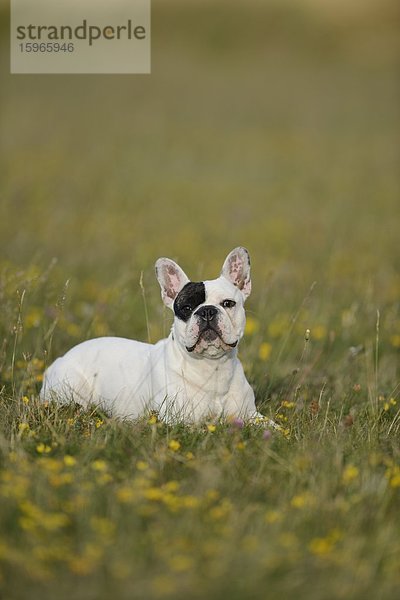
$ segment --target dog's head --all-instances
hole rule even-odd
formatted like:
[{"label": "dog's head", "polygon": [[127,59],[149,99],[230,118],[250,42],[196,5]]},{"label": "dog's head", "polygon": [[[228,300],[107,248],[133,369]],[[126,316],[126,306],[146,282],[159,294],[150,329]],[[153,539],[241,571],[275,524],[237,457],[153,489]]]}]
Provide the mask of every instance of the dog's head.
[{"label": "dog's head", "polygon": [[162,298],[166,306],[172,309],[175,315],[173,330],[176,341],[191,355],[195,357],[219,358],[225,354],[232,352],[243,335],[245,324],[244,303],[251,291],[250,264],[249,254],[245,248],[239,247],[231,251],[225,261],[219,278],[202,282],[192,282],[175,262],[167,258],[159,258],[156,263],[156,275],[161,287]]}]

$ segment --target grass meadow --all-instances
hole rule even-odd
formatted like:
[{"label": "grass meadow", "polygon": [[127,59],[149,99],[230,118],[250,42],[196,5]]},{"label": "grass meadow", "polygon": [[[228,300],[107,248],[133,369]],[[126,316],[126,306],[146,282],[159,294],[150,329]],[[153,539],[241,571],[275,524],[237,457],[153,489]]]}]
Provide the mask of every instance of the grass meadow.
[{"label": "grass meadow", "polygon": [[[261,600],[278,598],[395,600],[400,588],[400,314],[398,32],[398,8],[391,1],[342,2],[167,2],[152,0],[152,76],[10,76],[8,60],[8,13],[4,2],[0,2],[0,154],[0,587],[3,600],[106,600],[204,599]],[[231,423],[207,422],[196,428],[163,425],[153,414],[133,423],[118,421],[99,411],[39,404],[38,395],[45,366],[76,343],[94,336],[117,335],[153,342],[168,334],[172,319],[162,305],[153,267],[159,255],[175,258],[194,280],[217,277],[226,254],[237,245],[247,246],[252,258],[253,292],[247,303],[248,324],[239,352],[261,411],[280,425],[277,431]]]}]

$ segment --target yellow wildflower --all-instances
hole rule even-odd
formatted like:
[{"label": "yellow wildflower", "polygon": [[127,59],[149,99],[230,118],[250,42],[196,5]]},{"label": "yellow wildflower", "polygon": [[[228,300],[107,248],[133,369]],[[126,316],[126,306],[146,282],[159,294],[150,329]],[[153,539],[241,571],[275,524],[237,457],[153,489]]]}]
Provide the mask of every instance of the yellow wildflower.
[{"label": "yellow wildflower", "polygon": [[390,398],[387,402],[384,403],[383,407],[385,412],[389,411],[391,407],[396,406],[397,402],[394,398]]},{"label": "yellow wildflower", "polygon": [[116,491],[116,496],[119,502],[123,503],[127,503],[132,502],[135,498],[135,493],[132,488],[128,487],[129,486],[124,486],[120,488]]},{"label": "yellow wildflower", "polygon": [[319,556],[324,556],[332,552],[333,546],[332,541],[327,538],[313,538],[309,544],[309,549],[312,554]]},{"label": "yellow wildflower", "polygon": [[232,503],[227,499],[223,499],[219,504],[211,508],[209,512],[210,516],[213,520],[219,520],[223,519],[228,516],[232,509]]},{"label": "yellow wildflower", "polygon": [[163,489],[169,492],[175,492],[179,489],[180,485],[178,481],[172,480],[164,484]]},{"label": "yellow wildflower", "polygon": [[209,489],[208,491],[207,489],[206,496],[207,500],[212,501],[214,501],[218,499],[220,495],[218,491],[218,490],[213,489]]},{"label": "yellow wildflower", "polygon": [[146,462],[142,460],[138,460],[136,464],[136,468],[140,471],[144,471],[148,469],[149,468],[149,464]]},{"label": "yellow wildflower", "polygon": [[276,510],[269,510],[265,515],[265,522],[269,524],[272,524],[278,522],[282,520],[282,513]]},{"label": "yellow wildflower", "polygon": [[51,452],[51,447],[43,443],[39,443],[36,447],[36,451],[40,454],[46,453],[44,454]]},{"label": "yellow wildflower", "polygon": [[255,333],[259,330],[259,321],[253,317],[251,316],[247,316],[247,319],[245,327],[245,335],[249,336],[254,334]]},{"label": "yellow wildflower", "polygon": [[61,471],[63,466],[62,462],[60,460],[52,458],[47,457],[43,457],[42,462],[41,460],[40,466],[46,471],[50,473],[57,473]]},{"label": "yellow wildflower", "polygon": [[35,328],[39,327],[42,317],[42,313],[40,309],[36,307],[32,307],[27,313],[25,319],[25,327],[28,329]]},{"label": "yellow wildflower", "polygon": [[389,481],[389,485],[394,488],[400,487],[400,466],[396,465],[392,465],[390,466],[389,466],[385,474]]},{"label": "yellow wildflower", "polygon": [[144,489],[143,495],[147,500],[154,501],[159,501],[163,499],[164,493],[160,488],[155,487],[151,487],[145,490]]},{"label": "yellow wildflower", "polygon": [[260,359],[264,361],[268,360],[271,354],[272,349],[272,345],[268,342],[264,342],[260,344],[258,354]]},{"label": "yellow wildflower", "polygon": [[342,537],[342,533],[338,529],[334,529],[329,532],[327,536],[323,537],[319,537],[312,539],[308,546],[311,553],[317,556],[323,557],[329,555],[333,550],[336,544]]},{"label": "yellow wildflower", "polygon": [[70,559],[68,564],[71,571],[73,573],[80,576],[84,576],[88,575],[93,572],[97,565],[94,561],[88,558],[80,556],[78,556]]},{"label": "yellow wildflower", "polygon": [[191,495],[186,495],[188,496],[184,496],[181,498],[182,504],[182,506],[189,509],[198,507],[200,503],[200,499],[195,496]]},{"label": "yellow wildflower", "polygon": [[356,466],[349,464],[351,465],[347,465],[343,472],[342,477],[342,481],[345,485],[351,482],[359,476],[359,470]]},{"label": "yellow wildflower", "polygon": [[400,472],[396,474],[390,479],[390,486],[394,488],[400,487]]},{"label": "yellow wildflower", "polygon": [[72,337],[76,337],[76,338],[81,336],[81,330],[79,326],[77,324],[73,323],[67,323],[65,326],[65,331]]},{"label": "yellow wildflower", "polygon": [[313,338],[316,340],[321,340],[325,338],[327,333],[326,327],[323,325],[315,325],[317,326],[313,327]]},{"label": "yellow wildflower", "polygon": [[292,498],[290,503],[293,508],[297,508],[299,509],[305,507],[308,503],[309,498],[308,498],[307,494],[298,494],[300,495],[296,495]]},{"label": "yellow wildflower", "polygon": [[181,446],[180,442],[176,440],[170,440],[170,441],[168,445],[169,449],[175,452],[179,450]]},{"label": "yellow wildflower", "polygon": [[64,458],[64,462],[65,466],[71,467],[75,465],[76,464],[76,460],[73,456],[67,455],[65,455]]},{"label": "yellow wildflower", "polygon": [[390,337],[390,341],[392,346],[396,348],[400,348],[400,334],[395,334]]},{"label": "yellow wildflower", "polygon": [[295,403],[292,401],[283,400],[281,403],[281,406],[289,409],[295,407]]},{"label": "yellow wildflower", "polygon": [[68,472],[70,473],[55,474],[51,475],[49,479],[50,484],[54,487],[59,487],[63,485],[67,485],[72,483],[73,481],[73,477],[72,473]]},{"label": "yellow wildflower", "polygon": [[103,460],[94,460],[91,466],[93,470],[99,471],[101,472],[107,470],[107,463]]}]

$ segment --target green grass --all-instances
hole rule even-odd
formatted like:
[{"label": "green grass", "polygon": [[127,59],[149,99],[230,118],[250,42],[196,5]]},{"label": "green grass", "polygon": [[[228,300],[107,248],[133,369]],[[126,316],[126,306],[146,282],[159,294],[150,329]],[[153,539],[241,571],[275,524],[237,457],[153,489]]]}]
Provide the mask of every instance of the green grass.
[{"label": "green grass", "polygon": [[[397,599],[399,585],[400,391],[400,256],[398,212],[398,37],[395,4],[367,2],[363,9],[308,10],[304,4],[224,3],[166,3],[153,1],[153,74],[149,77],[9,76],[5,15],[1,27],[0,284],[0,580],[4,599],[93,599],[222,598],[262,600],[267,597],[323,599]],[[37,398],[44,366],[79,341],[103,334],[155,341],[168,333],[172,317],[163,309],[152,265],[160,255],[175,258],[193,279],[216,277],[228,251],[238,244],[247,246],[252,258],[253,292],[247,303],[248,327],[239,352],[262,411],[280,424],[281,430],[265,435],[263,428],[206,423],[201,428],[169,427],[145,418],[139,423],[121,423],[100,412],[40,405]]]}]

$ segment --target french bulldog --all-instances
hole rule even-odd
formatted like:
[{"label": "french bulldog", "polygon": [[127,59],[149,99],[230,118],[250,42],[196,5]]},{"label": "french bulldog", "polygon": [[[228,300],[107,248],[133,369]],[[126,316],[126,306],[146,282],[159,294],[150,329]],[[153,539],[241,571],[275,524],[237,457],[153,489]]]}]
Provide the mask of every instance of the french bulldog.
[{"label": "french bulldog", "polygon": [[50,366],[45,372],[41,394],[42,401],[55,400],[61,402],[73,401],[85,406],[95,404],[115,416],[134,419],[154,411],[158,413],[160,419],[168,423],[198,423],[210,418],[238,418],[249,420],[263,418],[256,409],[253,391],[247,380],[237,355],[239,342],[243,335],[245,326],[244,303],[251,291],[249,254],[245,248],[237,247],[228,254],[218,279],[201,282],[192,282],[177,263],[167,258],[158,258],[155,267],[163,302],[175,314],[170,336],[155,345],[118,337],[103,337],[86,341],[74,347]]}]

